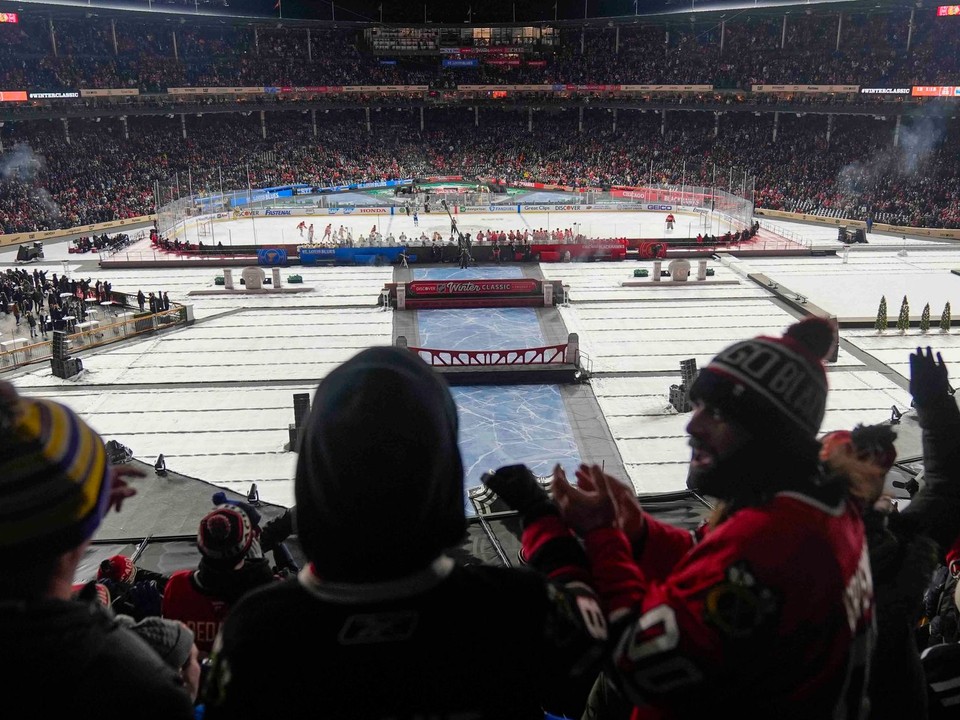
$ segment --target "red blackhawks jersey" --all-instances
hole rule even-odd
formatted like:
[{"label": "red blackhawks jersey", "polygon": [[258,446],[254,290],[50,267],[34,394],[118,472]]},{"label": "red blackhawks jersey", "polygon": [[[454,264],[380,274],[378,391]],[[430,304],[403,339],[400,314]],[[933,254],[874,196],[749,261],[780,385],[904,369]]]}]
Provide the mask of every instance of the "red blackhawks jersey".
[{"label": "red blackhawks jersey", "polygon": [[766,505],[740,510],[718,527],[693,534],[646,516],[647,537],[635,555],[625,534],[609,527],[588,533],[586,545],[595,583],[610,624],[615,679],[635,705],[633,719],[695,717],[725,709],[742,717],[789,718],[858,718],[864,713],[869,659],[874,643],[873,590],[865,532],[858,510],[847,502],[830,507],[799,493],[782,492]]},{"label": "red blackhawks jersey", "polygon": [[210,654],[215,638],[231,606],[225,601],[204,593],[195,585],[194,570],[182,570],[174,573],[167,582],[162,603],[162,615],[167,618],[182,621],[193,631],[198,649],[202,654]]}]

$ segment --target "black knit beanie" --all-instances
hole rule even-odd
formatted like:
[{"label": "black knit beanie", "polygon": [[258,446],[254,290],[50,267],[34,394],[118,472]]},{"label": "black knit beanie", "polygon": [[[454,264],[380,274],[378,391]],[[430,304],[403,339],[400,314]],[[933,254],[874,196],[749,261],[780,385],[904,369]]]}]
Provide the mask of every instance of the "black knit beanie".
[{"label": "black knit beanie", "polygon": [[410,350],[390,347],[376,347],[362,351],[329,374],[318,386],[307,422],[303,428],[295,480],[298,539],[321,578],[346,582],[371,582],[395,579],[422,569],[447,548],[460,542],[466,533],[462,462],[458,446],[458,423],[456,407],[445,381]]},{"label": "black knit beanie", "polygon": [[718,354],[698,375],[690,390],[690,399],[712,404],[747,428],[757,437],[776,447],[796,449],[814,445],[824,415],[828,388],[823,359],[829,355],[837,340],[835,323],[823,318],[810,317],[788,327],[783,337],[758,337],[733,344]]}]

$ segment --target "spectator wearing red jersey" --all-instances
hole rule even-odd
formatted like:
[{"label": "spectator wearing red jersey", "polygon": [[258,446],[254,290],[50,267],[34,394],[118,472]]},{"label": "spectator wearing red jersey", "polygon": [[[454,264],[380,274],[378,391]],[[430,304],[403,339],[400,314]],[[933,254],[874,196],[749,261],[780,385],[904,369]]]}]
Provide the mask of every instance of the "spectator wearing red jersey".
[{"label": "spectator wearing red jersey", "polygon": [[200,522],[197,537],[197,547],[202,555],[197,570],[182,570],[172,574],[165,587],[162,605],[162,617],[183,621],[194,634],[199,651],[205,656],[211,652],[217,634],[232,605],[248,591],[274,581],[275,577],[259,546],[253,521],[239,504],[223,504],[215,507]]},{"label": "spectator wearing red jersey", "polygon": [[693,534],[656,520],[644,511],[634,493],[596,466],[580,468],[577,488],[558,472],[552,488],[565,520],[584,540],[596,586],[610,622],[613,656],[610,668],[634,708],[632,718],[694,717],[712,713],[718,707],[736,708],[744,717],[859,717],[866,698],[867,662],[874,644],[871,569],[860,503],[851,498],[845,479],[824,478],[819,468],[817,435],[826,406],[827,382],[822,362],[836,342],[835,328],[823,319],[811,318],[789,327],[783,337],[759,337],[737,343],[719,353],[700,374],[689,392],[695,408],[687,427],[693,449],[687,485],[716,504],[710,522]]}]

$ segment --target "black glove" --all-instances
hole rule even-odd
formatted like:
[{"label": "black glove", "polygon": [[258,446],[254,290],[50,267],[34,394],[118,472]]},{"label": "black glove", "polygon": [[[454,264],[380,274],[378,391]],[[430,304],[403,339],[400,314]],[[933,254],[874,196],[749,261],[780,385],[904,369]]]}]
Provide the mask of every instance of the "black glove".
[{"label": "black glove", "polygon": [[126,613],[133,616],[138,621],[146,617],[161,616],[162,596],[156,580],[136,582],[124,596],[124,600],[131,606],[132,612]]},{"label": "black glove", "polygon": [[267,522],[262,528],[260,538],[261,547],[264,553],[272,551],[294,533],[294,520],[295,508],[290,508],[280,515]]},{"label": "black glove", "polygon": [[924,355],[922,348],[917,348],[916,353],[910,355],[910,379],[909,390],[914,399],[914,404],[919,407],[929,406],[938,400],[945,398],[949,395],[948,373],[939,351],[934,361],[932,349],[928,346]]},{"label": "black glove", "polygon": [[534,508],[543,509],[553,506],[553,502],[544,488],[538,483],[536,478],[527,466],[519,464],[502,467],[495,471],[485,473],[481,478],[483,483],[500,497],[509,507],[526,517]]}]

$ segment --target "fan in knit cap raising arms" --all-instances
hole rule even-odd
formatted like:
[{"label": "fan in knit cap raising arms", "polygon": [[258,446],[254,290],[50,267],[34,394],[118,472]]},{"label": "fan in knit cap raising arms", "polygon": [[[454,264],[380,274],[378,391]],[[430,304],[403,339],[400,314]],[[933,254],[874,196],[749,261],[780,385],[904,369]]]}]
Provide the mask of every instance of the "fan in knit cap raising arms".
[{"label": "fan in knit cap raising arms", "polygon": [[688,483],[716,507],[712,520],[693,533],[659,520],[645,512],[632,486],[606,474],[599,466],[580,466],[575,486],[558,467],[551,487],[566,527],[558,528],[554,517],[542,516],[526,524],[523,551],[536,568],[535,545],[571,529],[582,539],[611,631],[613,680],[633,706],[632,719],[705,716],[721,707],[735,708],[742,717],[846,717],[854,718],[865,696],[865,666],[873,641],[871,575],[860,502],[851,501],[846,480],[825,479],[819,465],[817,436],[826,406],[827,382],[823,362],[835,345],[834,324],[814,317],[790,326],[782,337],[763,336],[737,342],[715,355],[690,388],[694,409],[686,428],[692,450]]}]

